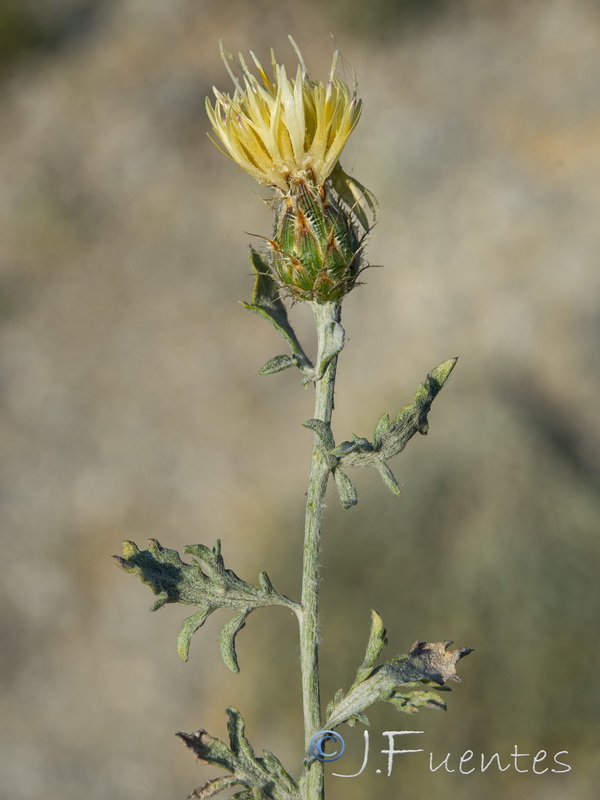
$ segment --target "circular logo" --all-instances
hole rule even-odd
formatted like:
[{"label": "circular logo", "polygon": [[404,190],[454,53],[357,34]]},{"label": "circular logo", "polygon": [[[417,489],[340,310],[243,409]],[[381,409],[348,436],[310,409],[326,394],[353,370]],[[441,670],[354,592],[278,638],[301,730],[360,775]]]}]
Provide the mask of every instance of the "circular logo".
[{"label": "circular logo", "polygon": [[[334,731],[329,730],[325,730],[319,732],[313,736],[310,742],[309,749],[312,755],[318,760],[324,762],[331,762],[335,761],[341,757],[345,750],[345,742],[341,735]],[[335,742],[339,747],[331,753],[326,753],[324,748],[327,742]]]}]

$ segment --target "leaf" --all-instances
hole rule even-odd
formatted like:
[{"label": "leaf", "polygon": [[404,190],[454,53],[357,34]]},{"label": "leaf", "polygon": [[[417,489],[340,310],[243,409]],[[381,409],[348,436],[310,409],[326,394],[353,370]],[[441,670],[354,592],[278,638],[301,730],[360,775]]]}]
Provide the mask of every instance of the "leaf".
[{"label": "leaf", "polygon": [[364,714],[360,713],[354,713],[345,721],[350,727],[354,727],[359,722],[365,725],[365,726],[369,726],[370,724],[368,717]]},{"label": "leaf", "polygon": [[258,375],[267,375],[276,373],[297,365],[296,359],[292,356],[286,355],[285,354],[276,356],[267,361],[259,371]]},{"label": "leaf", "polygon": [[318,352],[316,362],[314,381],[318,381],[323,377],[332,360],[342,351],[345,343],[345,333],[340,321],[340,307],[339,303],[330,302],[324,303],[310,302],[316,322],[318,338]]},{"label": "leaf", "polygon": [[378,612],[372,609],[371,612],[371,627],[369,639],[364,659],[357,672],[355,684],[360,682],[370,675],[381,653],[388,643],[386,636],[386,630],[381,617]]},{"label": "leaf", "polygon": [[191,638],[196,631],[203,625],[211,612],[210,607],[205,607],[199,611],[184,620],[177,639],[177,649],[179,657],[185,662],[188,660]]},{"label": "leaf", "polygon": [[382,441],[382,437],[386,434],[389,429],[390,425],[390,421],[389,416],[386,411],[380,418],[374,430],[374,436],[373,443],[374,449],[379,449],[381,445]]},{"label": "leaf", "polygon": [[356,488],[346,474],[341,469],[334,469],[333,473],[341,504],[346,510],[358,503],[358,498]]},{"label": "leaf", "polygon": [[338,689],[336,693],[333,700],[329,702],[326,708],[326,712],[325,714],[326,718],[329,718],[332,712],[335,707],[341,700],[344,696],[344,693],[342,689]]},{"label": "leaf", "polygon": [[460,682],[460,678],[456,673],[456,665],[459,660],[473,651],[473,648],[466,647],[450,650],[451,640],[447,640],[443,642],[431,643],[418,641],[414,643],[408,655],[393,659],[385,663],[381,668],[386,670],[388,675],[396,680],[409,681],[427,681],[442,685],[449,681]]},{"label": "leaf", "polygon": [[457,357],[444,362],[429,373],[425,380],[417,389],[414,403],[404,407],[390,424],[389,428],[381,437],[381,442],[378,449],[383,459],[387,460],[402,451],[408,442],[417,432],[425,435],[428,431],[428,414],[434,400],[441,390],[457,362]]},{"label": "leaf", "polygon": [[[251,247],[250,252],[250,264],[256,277],[253,295],[251,303],[242,302],[241,305],[248,310],[258,314],[268,321],[285,339],[291,349],[294,365],[298,366],[302,371],[312,375],[313,367],[300,344],[288,318],[287,310],[279,295],[278,287],[267,260]],[[260,374],[272,374],[263,370],[272,362],[267,362],[261,370]]]},{"label": "leaf", "polygon": [[446,705],[437,692],[425,691],[418,691],[406,694],[394,694],[386,701],[395,706],[400,711],[407,713],[416,713],[420,707],[425,707],[436,710],[446,710]]},{"label": "leaf", "polygon": [[382,479],[387,488],[395,495],[400,496],[401,490],[393,473],[387,464],[379,458],[374,464]]},{"label": "leaf", "polygon": [[364,438],[355,437],[350,441],[346,441],[331,449],[330,453],[339,459],[339,466],[344,468],[353,467],[375,467],[379,472],[385,485],[396,495],[400,495],[400,486],[386,462],[391,458],[401,452],[416,433],[426,434],[428,430],[428,414],[434,399],[438,395],[457,362],[457,357],[444,362],[431,371],[417,389],[414,402],[403,407],[392,421],[386,412],[379,419],[374,429],[373,444]]},{"label": "leaf", "polygon": [[[324,454],[329,455],[335,446],[333,435],[330,426],[322,420],[318,419],[311,419],[306,422],[302,426],[314,432],[318,438],[319,443]],[[337,463],[337,459],[333,459],[333,463]]]},{"label": "leaf", "polygon": [[[240,784],[237,778],[230,776],[223,776],[218,778],[210,780],[200,788],[196,789],[188,796],[187,800],[205,800],[214,796],[224,790]],[[236,794],[235,797],[241,797],[241,794]]]},{"label": "leaf", "polygon": [[245,626],[245,622],[252,609],[241,612],[235,616],[224,625],[219,635],[222,658],[226,666],[233,672],[238,673],[239,668],[235,646],[235,639],[238,632]]},{"label": "leaf", "polygon": [[208,798],[222,790],[237,785],[244,787],[235,797],[241,798],[260,798],[260,800],[301,800],[298,784],[291,777],[274,754],[269,751],[264,751],[263,757],[257,757],[246,736],[244,719],[236,708],[227,708],[228,722],[229,746],[201,729],[191,734],[180,732],[176,734],[194,754],[197,761],[204,765],[213,765],[228,771],[231,775],[214,779],[193,792],[188,799]]},{"label": "leaf", "polygon": [[224,608],[235,612],[235,616],[225,624],[220,637],[223,659],[228,667],[235,672],[239,671],[235,649],[235,637],[244,624],[247,616],[257,608],[272,605],[283,605],[297,612],[300,606],[287,597],[276,592],[265,572],[260,574],[258,587],[241,579],[232,570],[225,568],[219,540],[212,549],[202,544],[185,547],[184,552],[195,557],[192,564],[183,561],[177,551],[162,547],[158,541],[151,539],[147,550],[142,551],[132,542],[123,542],[123,557],[115,557],[116,562],[125,572],[136,574],[158,597],[151,610],[156,610],[167,603],[179,603],[198,607],[198,611],[184,620],[177,641],[178,653],[184,662],[188,657],[191,638],[217,608]]},{"label": "leaf", "polygon": [[355,437],[350,441],[346,441],[331,450],[331,454],[341,458],[345,457],[351,454],[363,454],[372,453],[374,449],[373,445],[365,438]]},{"label": "leaf", "polygon": [[376,702],[389,702],[400,710],[412,713],[423,707],[435,709],[445,709],[445,704],[435,692],[422,690],[408,693],[404,690],[425,684],[443,688],[447,681],[461,681],[456,672],[456,663],[473,650],[467,647],[450,650],[451,641],[432,643],[416,642],[408,654],[390,660],[377,667],[373,666],[384,645],[386,635],[378,614],[373,620],[366,657],[358,671],[355,682],[347,694],[329,706],[324,728],[331,729],[343,722],[359,719],[364,716],[363,712]]},{"label": "leaf", "polygon": [[254,752],[245,733],[245,723],[241,715],[237,709],[228,708],[228,719],[227,726],[230,742],[230,747],[236,759],[250,763],[255,761]]}]

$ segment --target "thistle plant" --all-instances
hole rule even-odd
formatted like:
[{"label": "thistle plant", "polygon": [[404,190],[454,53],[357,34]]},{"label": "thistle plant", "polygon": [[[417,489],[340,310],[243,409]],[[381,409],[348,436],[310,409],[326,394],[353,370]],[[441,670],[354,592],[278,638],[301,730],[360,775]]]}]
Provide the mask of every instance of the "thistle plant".
[{"label": "thistle plant", "polygon": [[[219,635],[223,661],[230,670],[239,672],[235,638],[251,613],[262,606],[281,605],[293,611],[298,619],[304,729],[304,751],[298,754],[295,779],[272,752],[254,755],[239,710],[228,708],[229,744],[202,730],[177,734],[203,764],[211,764],[226,772],[193,791],[189,798],[209,798],[228,788],[237,787],[236,800],[323,800],[325,755],[318,737],[344,724],[369,723],[365,712],[374,702],[386,701],[402,712],[415,713],[421,706],[444,710],[445,704],[435,688],[446,690],[448,681],[458,681],[455,666],[471,648],[450,649],[451,642],[416,642],[408,653],[377,664],[388,639],[378,612],[371,611],[371,630],[363,661],[349,690],[337,692],[322,714],[319,684],[319,570],[324,500],[329,478],[333,478],[342,506],[348,510],[359,501],[347,470],[357,467],[374,467],[390,490],[397,496],[401,490],[388,464],[416,433],[427,434],[429,409],[457,363],[455,358],[444,361],[427,375],[411,402],[392,418],[385,412],[375,425],[372,440],[356,437],[336,444],[331,428],[337,362],[346,340],[341,321],[341,305],[365,268],[364,248],[377,205],[372,193],[340,167],[340,155],[362,112],[362,101],[358,98],[355,78],[351,88],[336,76],[337,49],[327,83],[310,79],[300,52],[290,36],[299,64],[293,79],[272,53],[272,78],[252,53],[252,69],[241,55],[236,59],[222,48],[221,55],[235,87],[231,96],[214,89],[215,99],[205,102],[215,145],[268,190],[266,201],[274,214],[273,230],[262,250],[250,249],[250,263],[255,279],[252,301],[241,305],[267,320],[284,339],[290,352],[273,356],[259,371],[263,376],[294,368],[303,372],[303,385],[315,387],[314,417],[303,424],[314,435],[306,501],[301,599],[294,600],[276,590],[265,572],[260,573],[257,586],[242,579],[224,564],[219,540],[212,548],[200,543],[184,548],[191,562],[152,539],[143,551],[130,541],[123,544],[123,557],[114,557],[124,570],[138,575],[156,595],[153,611],[168,603],[183,603],[197,610],[184,621],[177,639],[178,654],[186,662],[192,636],[218,607],[234,612]],[[290,324],[286,301],[308,303],[314,315],[317,338],[316,358],[309,358]]]}]

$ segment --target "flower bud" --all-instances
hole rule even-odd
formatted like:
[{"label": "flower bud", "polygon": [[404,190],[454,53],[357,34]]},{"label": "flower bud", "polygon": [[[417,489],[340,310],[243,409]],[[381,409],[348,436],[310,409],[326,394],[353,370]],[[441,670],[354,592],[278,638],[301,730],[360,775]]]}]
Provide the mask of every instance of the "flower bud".
[{"label": "flower bud", "polygon": [[347,210],[336,200],[325,183],[317,187],[305,182],[299,182],[289,194],[276,202],[276,221],[273,239],[269,240],[272,253],[272,269],[279,284],[294,299],[319,302],[340,301],[352,289],[361,270],[361,260],[362,246],[352,212]]}]

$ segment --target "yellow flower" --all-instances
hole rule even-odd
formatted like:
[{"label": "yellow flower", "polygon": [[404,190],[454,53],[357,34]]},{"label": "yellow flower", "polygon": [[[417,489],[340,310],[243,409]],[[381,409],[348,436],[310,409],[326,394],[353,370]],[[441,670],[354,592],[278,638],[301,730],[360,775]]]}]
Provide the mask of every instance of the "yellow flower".
[{"label": "yellow flower", "polygon": [[[241,55],[238,62],[221,47],[221,54],[235,86],[233,97],[213,89],[216,99],[213,106],[207,97],[207,112],[217,138],[216,145],[261,184],[276,187],[285,195],[295,184],[307,182],[315,186],[321,186],[336,168],[337,179],[344,174],[338,164],[339,157],[361,114],[362,102],[356,95],[356,82],[351,89],[335,76],[339,50],[335,51],[327,85],[309,78],[299,49],[290,37],[299,61],[295,78],[288,78],[284,66],[277,63],[272,51],[273,81],[269,78],[255,55],[250,53],[261,80],[252,73]],[[356,181],[352,189],[345,181],[346,191],[364,196],[364,189]],[[242,83],[234,75],[229,62],[241,69]]]}]

